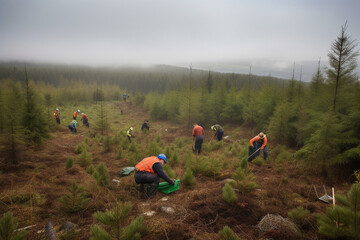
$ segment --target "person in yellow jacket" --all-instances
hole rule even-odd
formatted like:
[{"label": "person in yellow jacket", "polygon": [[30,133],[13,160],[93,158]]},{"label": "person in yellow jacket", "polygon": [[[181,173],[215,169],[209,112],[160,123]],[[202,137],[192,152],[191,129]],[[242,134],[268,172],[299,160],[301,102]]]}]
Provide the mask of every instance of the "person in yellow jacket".
[{"label": "person in yellow jacket", "polygon": [[249,150],[249,157],[248,161],[250,161],[254,158],[259,155],[261,149],[263,151],[264,159],[266,162],[267,154],[267,150],[266,146],[267,142],[267,138],[265,134],[262,132],[260,132],[257,136],[253,137],[249,142],[250,143]]},{"label": "person in yellow jacket", "polygon": [[133,128],[134,127],[130,127],[127,131],[126,134],[129,141],[131,144],[131,138],[135,138],[136,137],[132,134]]},{"label": "person in yellow jacket", "polygon": [[167,162],[167,158],[164,154],[160,154],[157,156],[153,156],[145,158],[141,161],[135,166],[135,171],[134,178],[136,183],[140,185],[140,192],[144,192],[147,197],[155,196],[158,188],[159,183],[161,178],[168,182],[169,184],[174,185],[174,181],[168,177],[168,176],[164,171],[162,166]]}]

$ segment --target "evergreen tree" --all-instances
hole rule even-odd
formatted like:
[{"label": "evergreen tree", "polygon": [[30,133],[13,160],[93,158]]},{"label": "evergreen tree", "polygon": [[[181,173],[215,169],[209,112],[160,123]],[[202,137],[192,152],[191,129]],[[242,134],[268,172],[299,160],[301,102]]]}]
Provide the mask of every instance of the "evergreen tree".
[{"label": "evergreen tree", "polygon": [[98,185],[103,186],[108,186],[109,182],[109,178],[108,170],[105,164],[101,163],[96,167],[95,173],[94,171],[93,176],[95,178]]},{"label": "evergreen tree", "polygon": [[346,31],[347,29],[347,22],[345,22],[345,25],[341,27],[340,35],[337,38],[331,45],[331,49],[328,54],[330,67],[327,72],[328,78],[328,82],[333,92],[332,97],[332,110],[337,111],[341,110],[339,103],[342,97],[346,95],[346,91],[348,86],[352,86],[354,82],[357,78],[356,75],[355,70],[357,66],[357,58],[360,52],[355,48],[357,48],[357,44]]},{"label": "evergreen tree", "polygon": [[[130,225],[126,228],[123,228],[126,218],[130,211],[132,207],[131,203],[126,203],[118,202],[114,208],[110,210],[107,210],[104,212],[97,211],[97,212],[93,214],[93,218],[105,225],[110,226],[111,228],[111,234],[114,238],[118,240],[133,239],[139,239],[141,235],[140,234],[144,231],[143,218],[139,217],[132,221]],[[97,232],[103,232],[98,229]],[[105,232],[100,234],[105,235]],[[130,237],[132,238],[125,238]]]},{"label": "evergreen tree", "polygon": [[222,189],[222,196],[225,201],[229,204],[232,204],[237,202],[237,198],[236,194],[234,190],[229,183],[226,183],[224,187]]},{"label": "evergreen tree", "polygon": [[8,90],[3,100],[4,106],[4,126],[3,133],[1,137],[1,143],[3,146],[2,153],[5,158],[8,159],[7,163],[12,164],[17,164],[19,159],[20,147],[23,142],[24,135],[23,128],[21,125],[21,116],[23,108],[22,109],[23,102],[21,96],[20,90],[17,84],[12,81],[7,81],[3,86]]},{"label": "evergreen tree", "polygon": [[2,217],[0,220],[0,240],[21,240],[26,238],[27,232],[24,230],[20,231],[16,231],[17,227],[17,225],[14,221],[13,215],[12,212],[6,212]]},{"label": "evergreen tree", "polygon": [[63,205],[64,208],[67,212],[74,213],[78,212],[86,208],[87,205],[91,198],[89,198],[87,193],[83,191],[83,187],[79,186],[76,181],[72,181],[72,185],[68,188],[69,193],[62,196],[60,201]]},{"label": "evergreen tree", "polygon": [[331,238],[350,238],[356,240],[360,240],[360,184],[353,184],[351,188],[346,197],[341,195],[336,195],[336,201],[343,206],[336,205],[335,207],[327,208],[325,215],[319,215],[318,218],[319,232]]},{"label": "evergreen tree", "polygon": [[219,231],[218,235],[219,239],[224,240],[241,240],[228,226],[224,226],[224,228],[223,229]]},{"label": "evergreen tree", "polygon": [[287,103],[281,103],[276,106],[276,108],[274,114],[270,119],[269,128],[269,134],[270,134],[273,141],[275,142],[284,144],[287,143],[288,138],[290,133],[289,131],[289,127],[288,123],[289,119],[289,106],[291,106]]},{"label": "evergreen tree", "polygon": [[41,144],[44,138],[48,137],[48,126],[43,112],[40,107],[38,98],[34,90],[34,86],[30,82],[28,78],[26,68],[25,70],[25,109],[22,121],[22,124],[25,130],[25,135],[27,139],[38,144]]},{"label": "evergreen tree", "polygon": [[97,119],[95,123],[95,129],[102,135],[104,135],[107,130],[109,130],[110,124],[109,126],[108,117],[108,112],[106,107],[104,101],[99,101],[97,115]]}]

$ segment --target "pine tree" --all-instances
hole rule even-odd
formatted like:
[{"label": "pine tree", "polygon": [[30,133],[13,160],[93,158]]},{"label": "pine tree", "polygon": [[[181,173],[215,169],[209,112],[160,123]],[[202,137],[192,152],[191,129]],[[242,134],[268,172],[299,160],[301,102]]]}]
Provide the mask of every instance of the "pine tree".
[{"label": "pine tree", "polygon": [[17,227],[17,225],[14,221],[13,215],[12,212],[6,212],[2,217],[0,220],[0,240],[21,240],[26,238],[27,232],[24,230],[20,231],[16,231]]},{"label": "pine tree", "polygon": [[24,134],[23,128],[20,121],[22,112],[22,104],[23,104],[19,88],[13,81],[7,81],[3,86],[7,89],[7,93],[3,100],[4,106],[4,126],[3,133],[1,137],[2,144],[3,146],[2,153],[5,158],[8,159],[7,164],[17,164],[19,159],[20,149],[21,144],[23,144]]},{"label": "pine tree", "polygon": [[96,225],[90,228],[90,240],[111,240],[111,235],[104,230],[99,227],[99,226]]},{"label": "pine tree", "polygon": [[341,195],[336,195],[336,201],[344,206],[338,206],[327,208],[325,215],[318,215],[319,232],[331,238],[349,238],[359,240],[360,238],[360,184],[353,184],[351,188],[346,197]]},{"label": "pine tree", "polygon": [[107,130],[109,130],[110,124],[109,126],[108,117],[108,113],[107,109],[103,100],[101,100],[100,102],[99,100],[97,115],[97,119],[95,122],[95,130],[99,132],[102,135],[104,135]]},{"label": "pine tree", "polygon": [[25,130],[25,135],[28,140],[37,144],[41,144],[44,138],[48,137],[48,127],[46,119],[43,112],[40,107],[38,102],[39,102],[38,98],[34,90],[33,84],[29,82],[26,69],[25,70],[25,109],[22,121],[22,124]]},{"label": "pine tree", "polygon": [[96,180],[98,185],[101,186],[108,186],[109,184],[109,178],[108,170],[105,164],[104,163],[100,163],[96,168],[95,173],[94,171],[93,176]]},{"label": "pine tree", "polygon": [[[125,220],[130,211],[132,207],[131,203],[126,203],[118,202],[114,208],[110,210],[107,210],[104,212],[97,211],[97,212],[93,214],[93,218],[103,224],[111,227],[111,234],[114,238],[118,240],[133,239],[139,239],[141,235],[140,234],[144,231],[143,218],[139,217],[132,221],[128,227],[124,229],[123,227],[125,222]],[[98,228],[96,232],[101,232]]]},{"label": "pine tree", "polygon": [[228,226],[224,226],[224,228],[223,229],[219,231],[218,236],[221,240],[241,240],[240,238],[236,236],[236,235]]},{"label": "pine tree", "polygon": [[182,179],[183,184],[187,185],[188,186],[194,186],[196,182],[196,180],[191,169],[189,168],[187,168],[184,175]]},{"label": "pine tree", "polygon": [[328,54],[330,67],[327,72],[328,78],[328,82],[332,88],[333,94],[333,100],[332,109],[333,111],[340,110],[339,101],[346,94],[347,87],[353,85],[354,81],[357,79],[355,70],[357,66],[357,57],[359,56],[359,52],[357,48],[357,44],[346,31],[347,29],[347,22],[344,23],[346,24],[341,27],[340,35],[331,45],[331,49]]},{"label": "pine tree", "polygon": [[229,204],[232,204],[237,202],[237,198],[236,194],[234,190],[229,183],[226,183],[224,187],[222,189],[222,196],[225,201]]},{"label": "pine tree", "polygon": [[74,213],[78,212],[86,208],[87,205],[91,198],[89,198],[87,193],[83,191],[83,187],[79,186],[76,181],[72,181],[72,185],[68,188],[69,193],[62,196],[60,200],[63,205],[64,208],[67,212]]}]

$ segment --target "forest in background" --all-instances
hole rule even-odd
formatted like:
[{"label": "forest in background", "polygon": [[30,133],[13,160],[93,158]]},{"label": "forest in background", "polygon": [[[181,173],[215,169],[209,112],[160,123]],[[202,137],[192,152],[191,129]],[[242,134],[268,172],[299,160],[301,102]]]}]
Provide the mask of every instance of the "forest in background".
[{"label": "forest in background", "polygon": [[286,80],[269,77],[239,74],[227,74],[165,66],[156,66],[152,68],[122,68],[116,69],[32,64],[4,63],[0,65],[1,86],[0,95],[0,131],[3,144],[2,149],[8,150],[9,137],[12,146],[9,151],[14,153],[15,145],[22,145],[25,139],[39,144],[49,131],[49,119],[54,108],[67,104],[75,106],[80,103],[121,100],[123,93],[127,93],[133,103],[144,107],[148,112],[152,120],[168,120],[183,124],[190,128],[194,122],[207,126],[217,123],[222,124],[233,123],[248,126],[257,131],[262,131],[266,133],[271,142],[285,145],[296,149],[296,158],[323,163],[323,167],[336,164],[353,166],[350,169],[356,169],[360,158],[360,97],[359,81],[356,72],[358,52],[356,43],[347,33],[344,25],[340,34],[332,44],[329,54],[329,69],[320,69],[320,60],[318,71],[314,73],[312,80],[309,84],[294,79]]},{"label": "forest in background", "polygon": [[[102,162],[95,168],[92,164],[91,154],[103,155],[110,152],[111,144],[119,144],[116,159],[128,159],[132,166],[144,157],[146,147],[153,156],[161,151],[156,144],[162,142],[160,135],[148,145],[144,144],[128,143],[123,129],[111,132],[109,120],[116,108],[116,117],[120,115],[120,108],[124,106],[131,112],[131,106],[135,104],[147,110],[148,114],[153,121],[159,120],[179,124],[190,132],[193,123],[198,123],[207,128],[216,123],[223,125],[226,133],[227,127],[241,126],[248,132],[265,132],[269,140],[269,146],[276,152],[287,154],[281,157],[287,160],[295,158],[294,166],[299,162],[312,167],[314,171],[321,171],[325,180],[331,173],[330,179],[344,178],[342,182],[354,182],[347,197],[335,196],[340,205],[326,209],[326,215],[318,216],[318,229],[321,234],[334,238],[345,237],[352,239],[359,239],[358,218],[359,175],[360,143],[360,83],[356,72],[358,51],[356,42],[347,34],[345,24],[340,34],[332,44],[328,55],[330,68],[324,69],[318,68],[309,84],[294,79],[286,80],[251,75],[223,74],[214,72],[161,66],[151,69],[107,69],[24,64],[5,63],[1,65],[0,102],[1,169],[16,171],[16,167],[28,150],[41,154],[41,147],[45,140],[66,131],[66,120],[58,128],[52,116],[54,108],[60,108],[60,113],[70,117],[72,109],[84,108],[93,122],[85,139],[76,148],[81,153],[76,164],[83,164],[100,185],[109,186],[109,178],[106,167]],[[210,171],[213,178],[227,164],[224,160],[224,151],[218,152],[219,158],[196,156],[189,149],[180,157],[184,164],[177,167],[184,173],[182,181],[186,182],[186,176],[193,178],[189,165],[193,167],[194,172],[199,165],[210,167],[202,172]],[[227,154],[234,152],[235,164],[240,165],[232,176],[236,181],[238,191],[245,183],[252,184],[251,191],[256,189],[255,177],[247,166],[247,140],[242,139],[240,155],[233,146],[239,145],[235,131],[228,134],[236,140],[228,148]],[[234,197],[233,202],[237,202],[237,193],[226,183],[223,192],[223,201]],[[104,199],[96,198],[105,194],[94,194],[90,196],[98,205],[87,211],[92,213],[104,208]],[[209,143],[204,148],[205,153],[218,150],[224,143]],[[77,212],[84,208],[91,199],[80,193],[84,206],[71,208],[69,212]],[[10,228],[16,229],[12,223],[12,215],[9,211],[0,220],[4,226],[8,220]],[[87,143],[99,140],[95,146],[105,149],[88,153]],[[90,230],[90,236],[106,234],[93,225]],[[293,215],[295,219],[301,218],[301,212],[310,213],[300,206]],[[174,148],[173,162],[179,163],[178,154],[183,150]],[[124,93],[130,94],[126,104],[119,103]],[[80,187],[73,181],[70,191],[79,192]],[[133,181],[128,179],[129,183],[123,190],[134,190]],[[110,188],[94,188],[93,193],[112,190]],[[230,211],[238,207],[247,209],[242,206],[235,204],[225,207]],[[129,199],[132,194],[119,194],[121,200]],[[69,157],[66,163],[71,170],[74,159]],[[137,226],[143,226],[141,217],[135,219]],[[114,165],[113,159],[100,158],[95,161],[105,160]],[[69,205],[64,196],[61,198],[65,207]],[[184,145],[183,139],[172,136],[177,141]],[[288,179],[284,176],[280,181],[287,185]],[[131,209],[119,203],[118,209]],[[132,118],[124,119],[129,124],[133,124]],[[170,147],[166,147],[166,154],[170,157]],[[96,219],[102,213],[97,212],[92,216]],[[55,184],[61,186],[56,180],[57,176],[52,176]],[[261,202],[272,196],[266,193],[266,198],[261,198]],[[282,189],[278,188],[276,195],[281,195]],[[86,170],[73,167],[80,173]],[[287,146],[292,151],[281,151]],[[118,129],[119,121],[113,121]],[[13,197],[8,201],[12,207]],[[267,168],[259,169],[262,174]],[[111,221],[103,224],[112,225]],[[92,223],[82,224],[87,227]],[[199,168],[197,177],[201,176]],[[106,106],[113,106],[111,110]],[[269,178],[261,180],[267,182]],[[37,167],[34,172],[40,171]],[[93,239],[105,239],[100,237]]]}]

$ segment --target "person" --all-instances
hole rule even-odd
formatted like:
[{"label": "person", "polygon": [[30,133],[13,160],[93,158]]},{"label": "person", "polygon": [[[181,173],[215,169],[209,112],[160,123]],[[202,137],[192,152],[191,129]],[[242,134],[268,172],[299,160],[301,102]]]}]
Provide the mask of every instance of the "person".
[{"label": "person", "polygon": [[224,131],[224,130],[221,125],[217,124],[216,124],[212,126],[211,125],[211,129],[214,131],[214,135],[216,135],[219,142],[220,141],[221,141],[223,137]]},{"label": "person", "polygon": [[131,138],[132,138],[136,137],[132,134],[133,128],[134,127],[130,127],[127,131],[126,134],[129,141],[131,144]]},{"label": "person", "polygon": [[127,96],[126,92],[125,94],[124,92],[123,97],[124,102],[126,102]]},{"label": "person", "polygon": [[73,120],[77,120],[77,115],[81,114],[80,113],[80,110],[78,110],[74,112],[73,115]]},{"label": "person", "polygon": [[144,192],[147,197],[151,197],[155,196],[157,191],[160,180],[160,178],[164,179],[167,182],[172,185],[174,185],[174,181],[168,177],[168,176],[164,171],[162,166],[167,163],[167,159],[164,154],[160,154],[157,156],[152,156],[145,158],[141,161],[135,166],[135,171],[134,178],[136,183],[140,185],[140,192]]},{"label": "person", "polygon": [[204,132],[203,128],[195,123],[193,126],[194,126],[192,133],[193,138],[193,142],[195,139],[195,147],[194,151],[196,152],[197,150],[199,155],[201,152],[201,147],[203,142],[203,138]]},{"label": "person", "polygon": [[77,125],[77,121],[75,120],[73,120],[68,126],[71,132],[75,133],[78,131],[76,129]]},{"label": "person", "polygon": [[85,125],[88,129],[89,127],[88,118],[86,114],[85,113],[81,113],[82,118],[80,119],[83,121],[83,125]]},{"label": "person", "polygon": [[55,121],[56,119],[56,123],[60,124],[60,115],[59,110],[60,109],[56,108],[53,114],[54,116]]},{"label": "person", "polygon": [[148,126],[149,121],[147,120],[146,119],[142,125],[141,130],[144,131],[145,131],[146,128],[148,132],[149,130],[149,124]]},{"label": "person", "polygon": [[267,154],[267,149],[266,145],[267,143],[267,139],[266,135],[262,132],[260,132],[257,136],[253,137],[249,142],[250,143],[249,150],[249,157],[248,161],[250,161],[254,159],[254,158],[258,156],[261,150],[263,151],[264,159],[266,162]]}]

